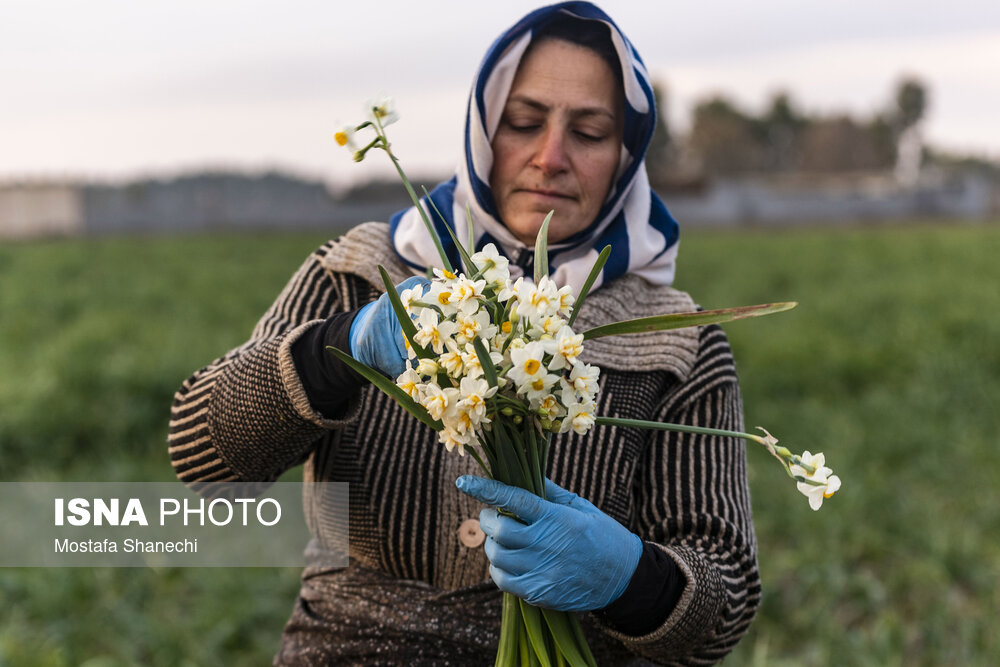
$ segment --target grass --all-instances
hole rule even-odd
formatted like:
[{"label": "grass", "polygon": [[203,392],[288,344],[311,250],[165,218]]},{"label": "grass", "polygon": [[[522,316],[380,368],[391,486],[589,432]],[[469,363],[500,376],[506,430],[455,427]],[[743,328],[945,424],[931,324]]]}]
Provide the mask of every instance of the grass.
[{"label": "grass", "polygon": [[[845,487],[816,514],[762,450],[750,451],[752,488],[765,598],[755,623],[726,665],[876,665],[997,664],[1000,655],[992,620],[1000,616],[1000,508],[993,498],[1000,467],[998,400],[1000,393],[1000,227],[943,225],[849,230],[684,232],[677,283],[707,308],[782,300],[799,300],[796,311],[727,326],[740,370],[748,426],[764,425],[793,450],[823,450]],[[164,453],[167,410],[173,391],[191,371],[241,342],[299,263],[324,238],[314,235],[90,240],[5,244],[0,252],[0,480],[82,480],[149,481],[173,479]],[[0,569],[0,665],[245,665],[268,663],[294,599],[298,573],[292,570],[218,569]]]}]

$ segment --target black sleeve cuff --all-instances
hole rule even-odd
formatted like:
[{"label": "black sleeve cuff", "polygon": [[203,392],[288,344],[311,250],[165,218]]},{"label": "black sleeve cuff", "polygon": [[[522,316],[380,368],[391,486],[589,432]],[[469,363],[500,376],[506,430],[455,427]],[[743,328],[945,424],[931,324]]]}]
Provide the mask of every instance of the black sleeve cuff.
[{"label": "black sleeve cuff", "polygon": [[349,353],[350,349],[349,336],[352,323],[358,311],[334,314],[321,324],[313,327],[292,344],[291,349],[293,360],[311,404],[315,409],[329,419],[338,418],[353,394],[367,382],[363,377],[332,355],[325,347],[332,346]]},{"label": "black sleeve cuff", "polygon": [[596,611],[603,621],[619,632],[631,636],[641,636],[651,632],[663,624],[675,608],[686,585],[686,580],[682,572],[666,552],[651,543],[644,542],[643,552],[638,565],[624,593],[616,600],[602,609]]}]

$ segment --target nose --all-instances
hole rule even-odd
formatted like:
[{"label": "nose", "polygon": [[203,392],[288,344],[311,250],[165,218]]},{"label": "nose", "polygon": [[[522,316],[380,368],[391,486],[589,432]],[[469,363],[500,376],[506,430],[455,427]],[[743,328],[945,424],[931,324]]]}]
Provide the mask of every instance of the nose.
[{"label": "nose", "polygon": [[565,145],[564,132],[553,124],[547,128],[539,137],[539,143],[536,149],[533,162],[542,172],[548,175],[559,173],[568,169],[568,158]]}]

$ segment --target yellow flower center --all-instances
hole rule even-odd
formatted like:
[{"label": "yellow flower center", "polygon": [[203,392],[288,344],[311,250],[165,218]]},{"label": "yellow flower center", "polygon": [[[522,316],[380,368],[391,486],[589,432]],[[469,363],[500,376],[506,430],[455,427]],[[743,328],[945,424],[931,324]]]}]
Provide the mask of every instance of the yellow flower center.
[{"label": "yellow flower center", "polygon": [[438,297],[439,304],[446,305],[450,302],[451,292],[441,292]]},{"label": "yellow flower center", "polygon": [[540,362],[535,359],[530,359],[524,363],[524,368],[525,372],[531,375],[535,374],[539,370],[540,366]]},{"label": "yellow flower center", "polygon": [[537,307],[547,307],[549,304],[549,299],[545,295],[540,293],[536,291],[532,296],[530,300],[531,304]]},{"label": "yellow flower center", "polygon": [[501,326],[501,330],[506,334],[510,333],[512,329],[512,325],[510,321],[504,321]]},{"label": "yellow flower center", "polygon": [[342,131],[335,132],[334,138],[338,145],[342,146],[346,146],[348,141],[348,137],[347,133]]},{"label": "yellow flower center", "polygon": [[446,269],[442,269],[442,274],[447,278],[453,280],[456,278],[456,274]]},{"label": "yellow flower center", "polygon": [[544,389],[544,383],[543,379],[539,378],[532,382],[532,388],[537,391],[540,391]]}]

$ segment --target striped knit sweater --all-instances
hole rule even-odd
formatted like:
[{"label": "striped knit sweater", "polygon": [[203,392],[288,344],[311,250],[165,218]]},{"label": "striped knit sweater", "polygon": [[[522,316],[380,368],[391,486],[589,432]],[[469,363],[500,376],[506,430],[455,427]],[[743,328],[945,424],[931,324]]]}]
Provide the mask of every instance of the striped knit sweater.
[{"label": "striped knit sweater", "polygon": [[[387,225],[369,222],[318,249],[305,262],[255,328],[249,341],[195,373],[176,393],[170,426],[169,452],[178,477],[185,482],[273,480],[289,468],[305,462],[307,479],[350,483],[350,525],[324,513],[322,502],[304,498],[314,537],[312,549],[349,529],[351,566],[334,572],[309,567],[276,664],[485,664],[492,660],[499,634],[500,595],[490,580],[483,548],[460,539],[482,507],[454,488],[457,476],[479,472],[473,459],[446,452],[431,432],[369,384],[349,399],[341,414],[329,419],[312,408],[292,359],[291,344],[332,314],[354,310],[378,296],[382,289],[376,266],[381,263],[397,283],[411,274],[390,248]],[[598,664],[713,664],[730,651],[749,626],[759,604],[760,590],[742,441],[734,439],[596,426],[585,436],[568,433],[552,440],[548,477],[579,494],[669,555],[683,572],[687,582],[677,607],[661,626],[643,637],[624,636],[590,613],[582,618]],[[597,414],[743,430],[741,400],[731,351],[722,330],[715,326],[591,340],[585,345],[584,360],[602,367]],[[627,275],[592,293],[577,318],[578,331],[613,321],[696,308],[686,294]]]}]

